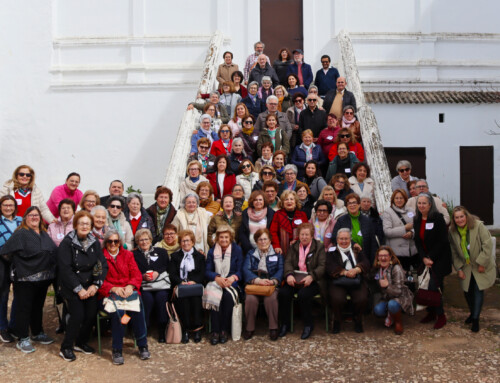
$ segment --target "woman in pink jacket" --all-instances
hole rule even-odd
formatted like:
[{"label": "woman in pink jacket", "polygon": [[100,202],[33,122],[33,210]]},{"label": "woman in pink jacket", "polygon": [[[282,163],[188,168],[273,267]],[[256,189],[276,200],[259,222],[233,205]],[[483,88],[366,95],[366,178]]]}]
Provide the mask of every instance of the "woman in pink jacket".
[{"label": "woman in pink jacket", "polygon": [[51,194],[50,198],[47,202],[47,206],[55,217],[57,218],[59,217],[58,206],[60,202],[64,199],[70,199],[74,201],[76,206],[79,204],[82,198],[83,194],[78,188],[80,181],[80,174],[73,172],[68,175],[65,184],[55,187]]}]

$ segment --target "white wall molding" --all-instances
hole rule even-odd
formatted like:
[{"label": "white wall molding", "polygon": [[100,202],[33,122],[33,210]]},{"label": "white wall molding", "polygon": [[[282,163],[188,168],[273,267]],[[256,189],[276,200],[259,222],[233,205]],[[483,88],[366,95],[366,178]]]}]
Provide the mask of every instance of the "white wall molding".
[{"label": "white wall molding", "polygon": [[[105,46],[124,45],[128,46],[133,45],[201,45],[205,46],[209,43],[212,36],[211,34],[201,34],[197,35],[180,35],[144,36],[84,36],[62,37],[55,37],[53,40],[53,44],[54,48],[65,47],[70,47],[86,45],[97,46]],[[231,38],[227,37],[224,37],[224,43],[227,44],[231,42]]]}]

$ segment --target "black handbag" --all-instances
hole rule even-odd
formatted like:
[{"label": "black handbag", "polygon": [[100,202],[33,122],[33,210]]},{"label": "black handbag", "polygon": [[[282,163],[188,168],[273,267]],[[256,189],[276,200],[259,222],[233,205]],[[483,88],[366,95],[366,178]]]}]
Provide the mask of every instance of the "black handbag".
[{"label": "black handbag", "polygon": [[358,273],[355,278],[349,278],[345,276],[341,276],[338,278],[333,279],[333,285],[349,288],[356,288],[360,286],[361,284],[361,277]]},{"label": "black handbag", "polygon": [[203,296],[204,288],[202,284],[180,284],[176,286],[176,291],[175,293],[177,298],[199,297]]}]

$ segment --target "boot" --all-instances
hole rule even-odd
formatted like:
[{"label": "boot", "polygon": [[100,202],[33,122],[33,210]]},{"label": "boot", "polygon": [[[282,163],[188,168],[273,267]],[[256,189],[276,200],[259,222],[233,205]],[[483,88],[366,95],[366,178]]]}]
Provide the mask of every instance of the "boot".
[{"label": "boot", "polygon": [[159,327],[158,342],[161,343],[166,343],[166,336],[165,338],[166,328],[167,327],[166,323],[161,323],[157,326]]},{"label": "boot", "polygon": [[402,313],[400,309],[397,313],[395,313],[391,314],[392,317],[394,321],[394,331],[396,335],[401,335],[403,332],[402,317],[401,319]]},{"label": "boot", "polygon": [[471,331],[474,332],[479,332],[479,318],[475,319],[470,320],[472,321]]},{"label": "boot", "polygon": [[440,329],[446,325],[447,321],[445,314],[438,315],[436,323],[434,325],[434,329]]},{"label": "boot", "polygon": [[427,315],[419,322],[421,323],[429,323],[435,320],[436,318],[436,314],[434,310],[430,311],[428,311]]}]

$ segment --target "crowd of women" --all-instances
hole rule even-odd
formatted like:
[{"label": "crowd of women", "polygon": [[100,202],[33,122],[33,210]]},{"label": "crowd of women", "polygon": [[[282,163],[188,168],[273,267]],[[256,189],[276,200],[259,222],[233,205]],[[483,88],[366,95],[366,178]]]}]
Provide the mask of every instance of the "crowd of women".
[{"label": "crowd of women", "polygon": [[[203,108],[199,129],[193,133],[192,149],[187,163],[185,179],[180,188],[181,207],[172,206],[173,192],[165,186],[157,187],[154,204],[145,209],[141,194],[131,193],[124,199],[121,181],[112,181],[109,196],[102,198],[93,190],[79,191],[80,174],[70,172],[64,184],[55,188],[46,202],[35,182],[35,170],[27,165],[18,166],[0,192],[0,286],[0,339],[7,343],[17,339],[16,347],[27,354],[36,350],[32,343],[49,344],[55,341],[44,332],[42,317],[46,294],[52,283],[64,308],[59,330],[65,333],[59,353],[64,360],[75,360],[74,351],[90,354],[95,350],[88,344],[98,309],[108,312],[112,336],[112,363],[124,364],[122,349],[125,325],[130,323],[141,359],[149,359],[147,332],[156,331],[158,342],[164,343],[169,318],[166,302],[173,302],[182,326],[181,343],[201,342],[207,310],[211,329],[210,344],[226,343],[231,335],[233,307],[239,301],[244,301],[244,340],[253,338],[259,303],[263,302],[268,321],[269,338],[274,342],[292,329],[294,300],[303,320],[302,340],[313,333],[315,300],[330,308],[333,315],[332,333],[341,332],[347,316],[353,319],[355,332],[363,332],[363,318],[370,310],[398,335],[403,333],[402,313],[415,314],[412,280],[413,272],[430,270],[429,291],[443,291],[443,280],[455,266],[471,313],[466,320],[477,333],[484,291],[494,283],[496,270],[490,234],[481,221],[461,206],[454,208],[449,228],[430,193],[412,189],[411,164],[400,161],[389,208],[381,216],[375,207],[374,184],[378,181],[365,160],[354,106],[344,106],[344,117],[328,111],[310,128],[301,114],[305,107],[317,112],[317,88],[302,88],[288,76],[288,86],[268,87],[266,75],[260,84],[249,83],[247,95],[241,72],[235,71],[221,82],[222,93],[213,93]],[[433,322],[435,330],[447,324],[442,298],[435,306],[429,306],[422,322]],[[235,94],[250,96],[253,107],[258,100],[259,108],[250,109]],[[14,293],[8,321],[8,301],[12,283]],[[262,114],[266,114],[260,132],[254,125]],[[415,198],[415,210],[407,205],[410,197]],[[265,102],[259,101],[259,93],[268,95]],[[287,118],[291,131],[282,126]]]}]

